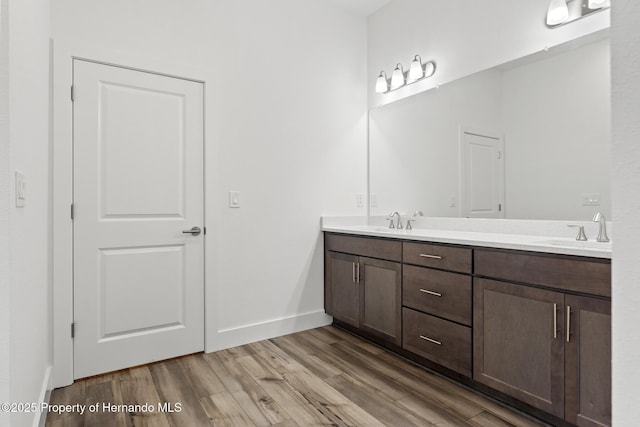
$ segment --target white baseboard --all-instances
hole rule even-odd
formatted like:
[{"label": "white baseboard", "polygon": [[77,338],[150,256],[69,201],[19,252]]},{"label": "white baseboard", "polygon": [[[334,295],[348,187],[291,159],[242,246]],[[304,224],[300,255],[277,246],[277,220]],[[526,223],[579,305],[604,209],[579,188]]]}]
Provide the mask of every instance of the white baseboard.
[{"label": "white baseboard", "polygon": [[331,324],[333,318],[325,314],[324,310],[319,310],[314,312],[306,313],[243,326],[220,330],[206,344],[205,352],[212,352],[263,340],[285,335]]},{"label": "white baseboard", "polygon": [[[49,403],[50,396],[51,392],[52,372],[52,366],[48,366],[45,371],[40,393],[37,402],[41,409],[43,403]],[[46,420],[46,412],[44,413],[36,410],[35,417],[33,423],[33,427],[44,427]]]}]

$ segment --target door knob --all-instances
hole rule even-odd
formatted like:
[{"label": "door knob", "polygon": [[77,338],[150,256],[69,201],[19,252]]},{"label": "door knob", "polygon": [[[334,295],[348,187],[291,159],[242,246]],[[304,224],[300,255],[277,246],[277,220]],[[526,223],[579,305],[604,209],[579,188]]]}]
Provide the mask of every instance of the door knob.
[{"label": "door knob", "polygon": [[183,230],[182,233],[185,234],[191,234],[194,236],[198,236],[201,232],[201,231],[200,227],[196,226],[195,226],[188,230]]}]

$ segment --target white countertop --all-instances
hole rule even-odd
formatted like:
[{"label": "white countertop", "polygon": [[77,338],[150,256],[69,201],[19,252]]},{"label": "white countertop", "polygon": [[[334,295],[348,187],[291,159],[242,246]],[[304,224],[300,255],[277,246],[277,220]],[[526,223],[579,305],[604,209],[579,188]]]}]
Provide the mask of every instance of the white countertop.
[{"label": "white countertop", "polygon": [[322,231],[347,234],[386,238],[477,246],[569,255],[611,259],[612,255],[612,244],[597,242],[593,240],[584,242],[578,241],[573,238],[542,235],[519,234],[492,232],[482,232],[463,230],[417,228],[410,230],[389,229],[387,226],[358,224],[356,220],[337,221],[333,220],[329,221],[323,219]]}]

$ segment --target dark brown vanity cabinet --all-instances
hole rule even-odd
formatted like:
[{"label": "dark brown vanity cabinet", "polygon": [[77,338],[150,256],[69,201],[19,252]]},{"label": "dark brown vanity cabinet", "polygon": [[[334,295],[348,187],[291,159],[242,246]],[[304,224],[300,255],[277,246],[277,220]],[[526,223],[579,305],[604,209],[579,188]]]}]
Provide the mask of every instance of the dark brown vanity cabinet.
[{"label": "dark brown vanity cabinet", "polygon": [[611,260],[563,255],[325,233],[325,309],[340,324],[352,327],[394,350],[401,346],[409,357],[418,356],[421,362],[459,380],[468,381],[473,386],[508,401],[534,413],[536,408],[545,413],[536,413],[542,418],[562,419],[577,426],[605,426],[611,423]]},{"label": "dark brown vanity cabinet", "polygon": [[333,252],[328,252],[326,260],[326,276],[328,285],[325,289],[325,311],[336,319],[355,327],[360,327],[360,282],[356,276],[359,262],[359,257],[355,255]]},{"label": "dark brown vanity cabinet", "polygon": [[472,250],[467,248],[409,242],[403,242],[403,348],[467,377],[471,377],[472,359],[471,341],[472,337],[472,287],[471,270]]},{"label": "dark brown vanity cabinet", "polygon": [[[500,281],[481,277],[474,278],[474,380],[579,426],[611,425],[611,341],[610,302],[606,299],[610,294],[610,262],[570,257],[532,255],[523,253],[477,250],[475,255],[475,274],[499,276]],[[578,296],[565,292],[577,290],[581,285],[598,297]],[[508,262],[500,268],[498,264]]]},{"label": "dark brown vanity cabinet", "polygon": [[401,319],[401,246],[400,242],[380,239],[325,234],[325,311],[336,319],[400,347],[402,338]]},{"label": "dark brown vanity cabinet", "polygon": [[570,311],[568,326],[570,335],[565,346],[565,419],[570,422],[579,426],[596,426],[611,425],[611,302],[604,300],[578,296],[569,295],[565,297],[565,310]]},{"label": "dark brown vanity cabinet", "polygon": [[564,342],[562,332],[564,297],[561,293],[507,283],[477,278],[474,282],[475,311],[474,334],[474,379],[533,406],[559,417],[564,416],[564,386],[563,382],[564,360]]}]

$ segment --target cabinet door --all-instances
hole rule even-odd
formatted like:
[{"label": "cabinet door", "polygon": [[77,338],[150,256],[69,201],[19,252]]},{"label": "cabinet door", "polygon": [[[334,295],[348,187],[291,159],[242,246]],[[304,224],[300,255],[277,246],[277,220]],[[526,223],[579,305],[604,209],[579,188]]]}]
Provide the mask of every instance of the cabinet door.
[{"label": "cabinet door", "polygon": [[357,276],[358,262],[358,257],[353,255],[345,254],[334,252],[328,252],[326,262],[326,275],[327,279],[325,299],[325,311],[336,319],[342,321],[355,327],[359,327],[360,305],[360,284]]},{"label": "cabinet door", "polygon": [[547,412],[560,417],[564,417],[564,342],[562,331],[564,294],[560,293],[508,283],[482,279],[474,279],[474,379],[491,387]]},{"label": "cabinet door", "polygon": [[364,330],[397,345],[401,345],[402,332],[401,327],[401,264],[394,262],[365,258],[360,258],[360,271],[361,301],[360,309],[361,313],[360,320],[360,327]]},{"label": "cabinet door", "polygon": [[565,356],[566,396],[565,419],[573,424],[580,426],[596,426],[611,425],[611,302],[586,297],[566,296],[565,301],[566,306],[565,313],[569,317],[568,328],[570,335],[566,337]]}]

